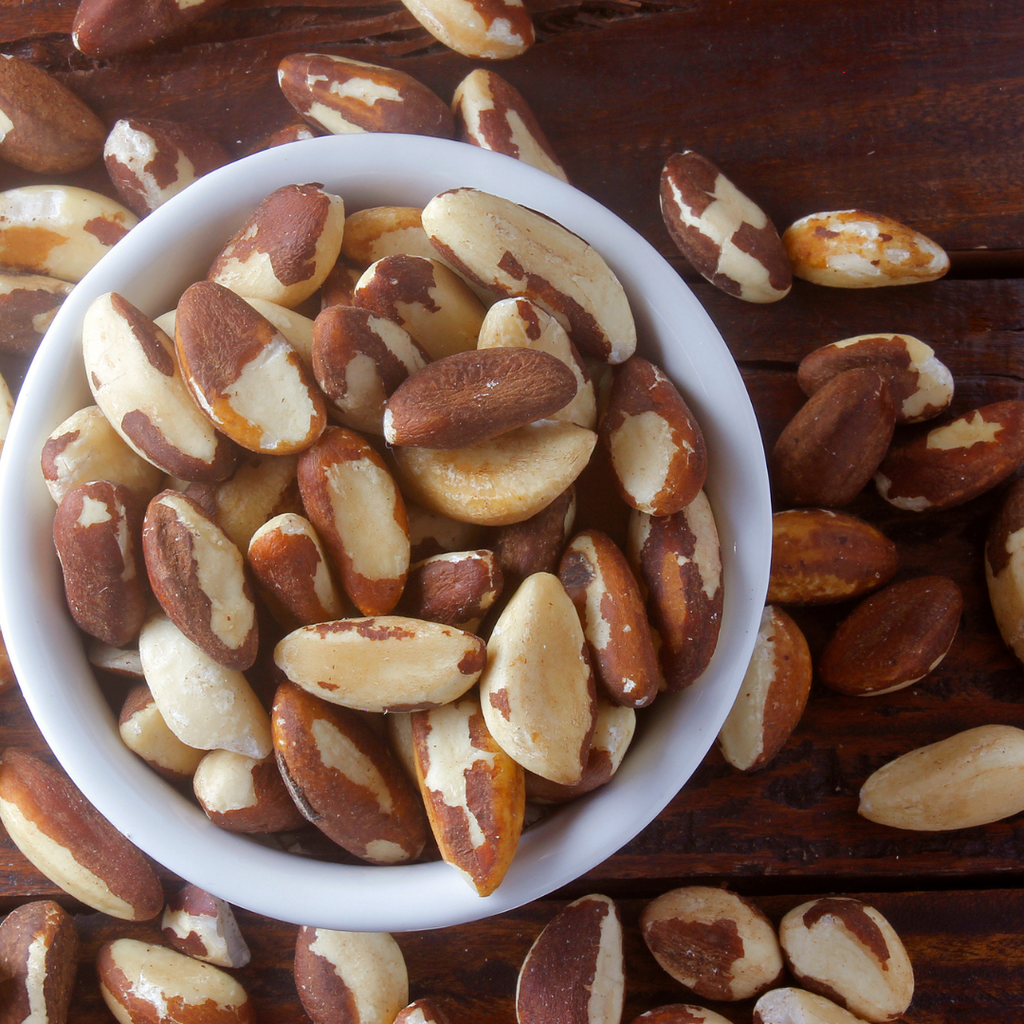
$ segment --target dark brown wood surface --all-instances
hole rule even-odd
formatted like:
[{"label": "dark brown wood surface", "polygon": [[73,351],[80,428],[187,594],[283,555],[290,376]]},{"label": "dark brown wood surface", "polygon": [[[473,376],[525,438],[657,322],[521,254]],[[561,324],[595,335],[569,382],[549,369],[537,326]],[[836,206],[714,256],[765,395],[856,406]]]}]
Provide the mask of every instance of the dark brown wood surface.
[{"label": "dark brown wood surface", "polygon": [[[931,4],[862,0],[809,4],[804,0],[610,0],[604,3],[536,0],[537,44],[524,55],[494,67],[526,96],[576,185],[610,207],[655,245],[694,287],[741,365],[768,447],[802,400],[793,374],[798,359],[821,344],[870,331],[903,331],[931,343],[956,376],[956,411],[1024,392],[1024,18],[1017,0],[940,0]],[[902,934],[916,967],[917,991],[906,1021],[1010,1023],[1024,1016],[1024,819],[946,834],[904,833],[868,823],[856,814],[858,788],[875,768],[899,753],[973,725],[995,722],[1024,725],[1024,671],[1000,641],[987,602],[980,552],[998,491],[948,513],[900,514],[866,491],[850,509],[878,524],[899,546],[901,577],[936,571],[952,576],[964,590],[966,611],[951,653],[931,676],[912,688],[880,698],[845,698],[816,687],[801,725],[772,767],[745,777],[713,751],[660,817],[614,856],[559,894],[496,919],[437,932],[400,935],[415,994],[441,996],[455,1024],[511,1022],[517,969],[533,937],[567,899],[595,890],[619,899],[626,926],[628,973],[626,1020],[660,1003],[686,1001],[688,994],[657,967],[639,937],[636,920],[645,901],[678,884],[712,881],[751,895],[776,920],[807,893],[865,893]],[[300,50],[327,50],[401,68],[446,98],[475,63],[436,44],[398,3],[235,0],[154,52],[96,63],[75,52],[68,35],[75,8],[71,0],[0,1],[0,50],[27,58],[61,77],[107,121],[133,112],[199,124],[238,156],[293,115],[276,86],[275,67],[283,55]],[[700,282],[673,248],[657,210],[657,180],[666,156],[690,147],[710,157],[767,210],[780,229],[805,212],[857,206],[886,213],[925,231],[952,252],[953,272],[935,284],[855,293],[798,284],[786,300],[768,307],[745,305]],[[289,971],[295,928],[241,913],[255,960],[240,973],[266,1024],[304,1019]],[[135,929],[89,912],[60,897],[75,913],[85,944],[71,1021],[87,1024],[111,1019],[98,994],[90,958],[101,939]],[[0,913],[34,897],[59,895],[0,834]],[[0,743],[46,752],[16,690],[0,695]],[[813,650],[819,650],[844,608],[798,612]],[[111,192],[101,164],[64,181]],[[0,189],[45,179],[0,165]],[[750,1005],[715,1008],[737,1022],[750,1021]]]}]

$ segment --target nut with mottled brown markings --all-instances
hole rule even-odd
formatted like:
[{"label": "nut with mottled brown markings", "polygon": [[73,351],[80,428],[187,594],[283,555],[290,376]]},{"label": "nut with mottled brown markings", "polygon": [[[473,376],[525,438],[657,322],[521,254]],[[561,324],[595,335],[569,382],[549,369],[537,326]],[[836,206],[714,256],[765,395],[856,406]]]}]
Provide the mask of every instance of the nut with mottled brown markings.
[{"label": "nut with mottled brown markings", "polygon": [[73,45],[81,52],[93,58],[104,60],[148,48],[159,41],[176,35],[193,22],[204,17],[225,0],[195,0],[185,5],[176,0],[151,0],[141,7],[132,0],[82,0],[78,5],[72,25],[71,38]]},{"label": "nut with mottled brown markings", "polygon": [[306,822],[289,794],[274,757],[253,758],[227,750],[217,749],[206,753],[193,775],[193,791],[200,805],[213,823],[229,831],[245,833],[271,833],[297,829]]},{"label": "nut with mottled brown markings", "polygon": [[727,1001],[743,1000],[758,995],[779,981],[783,971],[783,956],[773,925],[756,905],[728,890],[707,886],[686,886],[665,893],[646,905],[640,920],[641,933],[652,954],[666,972],[704,998]]},{"label": "nut with mottled brown markings", "polygon": [[456,52],[468,57],[490,59],[507,59],[524,53],[534,42],[535,34],[531,14],[523,0],[499,0],[489,3],[478,0],[403,0],[404,5],[428,32],[445,45]]},{"label": "nut with mottled brown markings", "polygon": [[219,967],[239,968],[250,962],[251,954],[230,904],[192,884],[185,884],[168,898],[161,920],[161,929],[166,940],[179,952]]},{"label": "nut with mottled brown markings", "polygon": [[130,688],[119,713],[118,726],[119,734],[127,747],[163,776],[172,780],[190,779],[203,758],[205,751],[186,745],[171,731],[159,710],[148,686],[143,681]]},{"label": "nut with mottled brown markings", "polygon": [[73,287],[71,283],[40,274],[1,272],[0,277],[0,351],[16,355],[29,355],[33,354],[57,311]]},{"label": "nut with mottled brown markings", "polygon": [[419,561],[439,553],[473,550],[483,546],[486,532],[485,528],[475,524],[458,521],[428,510],[414,503],[407,503],[407,509],[413,560]]},{"label": "nut with mottled brown markings", "polygon": [[412,565],[398,610],[402,614],[437,622],[475,633],[483,618],[503,590],[503,574],[491,549],[477,549],[469,551],[446,552],[431,556]]},{"label": "nut with mottled brown markings", "polygon": [[430,244],[422,227],[421,208],[409,206],[375,206],[350,213],[346,219],[341,254],[344,258],[364,268],[387,256],[406,254],[431,259],[436,258],[436,252]]},{"label": "nut with mottled brown markings", "polygon": [[435,1001],[429,998],[422,998],[414,1001],[400,1011],[394,1020],[394,1024],[450,1024],[449,1018]]},{"label": "nut with mottled brown markings", "polygon": [[524,521],[498,526],[492,530],[489,542],[502,575],[505,594],[511,594],[530,575],[536,572],[558,573],[559,558],[573,530],[577,511],[576,492],[574,483],[538,512]]},{"label": "nut with mottled brown markings", "polygon": [[669,1004],[653,1009],[642,1014],[632,1020],[630,1024],[729,1024],[726,1018],[711,1010],[691,1004]]},{"label": "nut with mottled brown markings", "polygon": [[795,987],[783,987],[765,993],[755,1005],[753,1013],[753,1024],[865,1024],[862,1020],[825,997]]},{"label": "nut with mottled brown markings", "polygon": [[984,554],[985,573],[990,605],[1001,636],[1019,660],[1024,660],[1024,544],[1020,543],[1024,535],[1024,482],[1018,480],[1009,486],[990,523]]}]

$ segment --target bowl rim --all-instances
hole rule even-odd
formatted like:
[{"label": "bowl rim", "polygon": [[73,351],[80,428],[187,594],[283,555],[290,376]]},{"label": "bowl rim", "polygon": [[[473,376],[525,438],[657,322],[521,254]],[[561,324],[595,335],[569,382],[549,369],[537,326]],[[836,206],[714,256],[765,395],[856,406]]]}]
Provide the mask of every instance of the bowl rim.
[{"label": "bowl rim", "polygon": [[[58,312],[26,373],[0,460],[0,624],[26,703],[56,760],[99,811],[162,867],[239,907],[285,922],[354,931],[417,931],[480,920],[546,896],[590,871],[640,833],[674,797],[709,750],[737,694],[756,639],[767,590],[771,542],[771,500],[760,432],[743,380],[723,338],[691,290],[653,246],[615,214],[579,189],[515,159],[456,141],[388,134],[319,137],[256,153],[209,173],[143,219],[77,284]],[[76,408],[93,402],[75,354],[84,309],[95,296],[118,289],[153,318],[165,310],[150,307],[161,287],[169,294],[203,273],[217,249],[265,196],[278,186],[312,181],[342,195],[348,212],[369,205],[414,205],[447,188],[466,186],[492,191],[557,219],[600,251],[629,293],[647,357],[666,366],[706,431],[710,468],[707,488],[722,540],[724,608],[719,646],[703,677],[684,692],[658,697],[613,783],[567,806],[525,831],[512,866],[497,892],[482,899],[444,862],[382,867],[321,862],[272,848],[255,839],[222,830],[125,747],[69,617],[51,614],[64,592],[50,531],[54,507],[38,467],[42,441]],[[127,793],[112,783],[128,777]],[[148,295],[137,303],[133,287]]]}]

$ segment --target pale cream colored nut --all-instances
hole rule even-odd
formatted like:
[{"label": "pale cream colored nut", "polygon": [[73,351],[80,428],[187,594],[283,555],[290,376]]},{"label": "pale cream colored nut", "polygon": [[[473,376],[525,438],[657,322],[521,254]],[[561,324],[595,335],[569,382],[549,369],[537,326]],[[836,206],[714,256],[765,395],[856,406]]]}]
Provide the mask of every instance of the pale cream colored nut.
[{"label": "pale cream colored nut", "polygon": [[837,507],[849,504],[872,478],[886,454],[892,439],[895,422],[895,405],[887,385],[878,372],[871,368],[854,368],[839,374],[808,399],[787,424],[778,438],[771,454],[770,470],[778,496],[786,504]]},{"label": "pale cream colored nut", "polygon": [[709,886],[686,886],[669,891],[647,904],[639,920],[642,936],[653,956],[668,974],[703,998],[725,1001],[739,1001],[757,996],[778,982],[784,970],[782,951],[773,925],[763,911],[750,901],[728,890]]},{"label": "pale cream colored nut", "polygon": [[435,555],[413,564],[397,611],[402,614],[448,625],[470,632],[476,632],[484,616],[493,605],[503,588],[503,574],[491,549],[477,549],[472,551],[448,552]]},{"label": "pale cream colored nut", "polygon": [[145,49],[159,41],[177,34],[191,23],[204,17],[225,0],[200,0],[184,5],[175,0],[152,0],[141,8],[132,0],[83,0],[78,5],[72,25],[71,38],[74,46],[81,52],[91,57],[102,60]]},{"label": "pale cream colored nut", "polygon": [[576,490],[573,483],[540,511],[524,521],[496,527],[491,533],[490,544],[502,575],[504,593],[511,594],[530,575],[536,572],[557,573],[560,556],[572,532],[577,512]]},{"label": "pale cream colored nut", "polygon": [[634,708],[646,707],[657,695],[659,683],[658,660],[640,588],[626,557],[610,537],[598,530],[588,530],[577,534],[565,549],[558,568],[558,576],[577,609],[589,647],[596,678],[603,691],[614,703]]},{"label": "pale cream colored nut", "polygon": [[531,348],[508,347],[470,350],[435,359],[401,383],[387,400],[383,420],[383,436],[388,445],[425,447],[435,449],[462,449],[547,417],[565,406],[576,393],[576,378],[568,366],[556,357]]},{"label": "pale cream colored nut", "polygon": [[599,439],[609,453],[611,466],[623,498],[629,506],[656,516],[670,515],[690,504],[704,485],[707,471],[707,451],[700,425],[676,387],[658,367],[640,356],[634,356],[616,368],[598,428]]},{"label": "pale cream colored nut", "polygon": [[381,712],[408,710],[437,706],[460,697],[477,681],[486,661],[486,646],[480,637],[442,624],[401,616],[377,616],[341,620],[302,627],[285,636],[275,647],[274,662],[288,679],[322,699],[359,710]]},{"label": "pale cream colored nut", "polygon": [[784,298],[792,288],[792,272],[787,254],[775,226],[761,208],[745,194],[709,159],[691,150],[670,155],[662,169],[659,192],[661,213],[670,237],[685,257],[704,278],[726,293],[749,302],[770,303]]},{"label": "pale cream colored nut", "polygon": [[33,354],[60,306],[73,287],[72,283],[39,274],[9,272],[0,272],[0,352],[25,356]]},{"label": "pale cream colored nut", "polygon": [[530,11],[522,0],[502,0],[489,6],[480,0],[403,0],[404,5],[430,34],[454,51],[468,57],[490,59],[507,59],[524,53],[535,41],[535,32]]},{"label": "pale cream colored nut", "polygon": [[713,512],[705,494],[702,490],[693,502],[680,512],[668,517],[655,517],[634,510],[629,521],[627,555],[646,589],[649,619],[658,636],[657,644],[664,681],[663,687],[671,691],[685,688],[697,679],[707,666],[717,647],[724,599],[720,542]]},{"label": "pale cream colored nut", "polygon": [[142,667],[137,648],[123,648],[113,647],[94,639],[88,644],[86,653],[90,664],[103,671],[111,673],[117,676],[135,680],[141,680],[143,676]]},{"label": "pale cream colored nut", "polygon": [[1024,547],[1021,543],[1024,527],[1024,482],[1016,481],[1008,487],[990,524],[984,554],[985,573],[990,605],[1003,640],[1019,660],[1024,660]]},{"label": "pale cream colored nut", "polygon": [[117,1021],[129,1021],[133,1024],[161,1024],[172,1019],[178,1024],[255,1024],[255,1010],[247,992],[233,976],[222,970],[165,946],[152,944],[133,938],[120,938],[102,944],[95,958],[102,998]]},{"label": "pale cream colored nut", "polygon": [[338,259],[344,227],[345,212],[343,199],[314,183],[282,186],[262,201],[245,223],[225,244],[208,271],[207,280],[221,285],[241,295],[259,297],[293,309],[316,291]]},{"label": "pale cream colored nut", "polygon": [[719,733],[718,744],[724,759],[740,771],[756,771],[770,763],[777,755],[800,721],[810,693],[813,673],[811,656],[807,642],[800,628],[786,612],[770,604],[764,610],[752,654],[735,702]]},{"label": "pale cream colored nut", "polygon": [[458,188],[437,195],[423,208],[423,227],[444,261],[471,281],[503,297],[520,295],[535,301],[560,321],[581,353],[614,364],[627,360],[636,350],[636,328],[624,289],[602,256],[585,241],[555,221],[504,198],[470,188]]},{"label": "pale cream colored nut", "polygon": [[572,786],[580,781],[587,763],[596,717],[595,683],[585,639],[576,609],[557,577],[549,573],[535,573],[518,587],[495,624],[487,645],[487,665],[480,680],[480,698],[487,727],[500,746],[524,768],[554,782]]},{"label": "pale cream colored nut", "polygon": [[26,170],[42,174],[65,174],[83,170],[100,157],[105,130],[102,120],[70,89],[43,69],[10,54],[0,54],[0,159]]},{"label": "pale cream colored nut", "polygon": [[252,666],[258,650],[259,632],[254,596],[246,571],[242,554],[215,522],[202,510],[198,503],[181,492],[166,489],[152,499],[146,510],[142,532],[142,548],[153,594],[171,621],[210,658],[229,669],[244,670]]},{"label": "pale cream colored nut", "polygon": [[294,962],[295,982],[303,1008],[314,1024],[391,1024],[397,1015],[409,1002],[408,970],[401,948],[390,934],[381,932],[348,932],[301,926],[297,935]]},{"label": "pale cream colored nut", "polygon": [[413,560],[419,561],[437,554],[477,549],[483,546],[486,530],[477,524],[462,522],[428,510],[414,503],[406,503]]},{"label": "pale cream colored nut", "polygon": [[519,1024],[618,1024],[623,1010],[625,984],[621,921],[617,907],[611,899],[603,895],[591,894],[570,903],[550,920],[532,944],[519,971],[516,994],[516,1011]]},{"label": "pale cream colored nut", "polygon": [[192,884],[185,884],[168,898],[161,920],[161,927],[165,940],[179,952],[219,967],[238,968],[250,962],[251,954],[237,921],[233,908],[225,901]]},{"label": "pale cream colored nut", "polygon": [[869,820],[891,827],[919,831],[943,831],[971,827],[1007,818],[1024,810],[1024,731],[1008,725],[985,725],[966,730],[939,741],[911,751],[885,764],[871,775],[861,787],[858,813]]},{"label": "pale cream colored nut", "polygon": [[884,584],[894,576],[898,566],[897,546],[877,528],[856,516],[824,508],[803,508],[781,511],[773,515],[772,559],[767,599],[769,603],[809,605],[839,601],[858,597]]},{"label": "pale cream colored nut", "polygon": [[155,209],[203,175],[231,161],[230,154],[218,142],[194,125],[161,118],[125,117],[115,122],[103,145],[103,159],[110,179],[124,203],[141,217]]},{"label": "pale cream colored nut", "polygon": [[772,990],[762,995],[754,1007],[752,1024],[864,1024],[863,1020],[822,996],[795,987],[785,987]]},{"label": "pale cream colored nut", "polygon": [[170,475],[190,480],[220,480],[230,475],[237,461],[238,448],[220,433],[197,406],[182,377],[173,341],[136,307],[117,293],[109,292],[97,297],[90,305],[83,320],[82,345],[85,368],[94,400],[124,441],[142,457]]},{"label": "pale cream colored nut", "polygon": [[525,806],[524,770],[498,744],[487,729],[477,694],[469,694],[441,707],[411,713],[411,730],[418,785],[442,860],[454,867],[479,896],[488,896],[498,888],[512,862],[522,829]]},{"label": "pale cream colored nut", "polygon": [[144,625],[140,634],[139,651],[146,681],[169,728],[187,745],[206,750],[223,748],[255,758],[266,757],[272,750],[269,716],[241,671],[226,668],[200,650],[166,616],[156,615]]},{"label": "pale cream colored nut", "polygon": [[428,87],[401,71],[336,55],[316,53],[294,53],[283,58],[278,65],[278,83],[284,96],[300,115],[316,128],[331,134],[346,134],[364,132],[394,132],[449,138],[454,136],[454,123],[450,110]]},{"label": "pale cream colored nut", "polygon": [[411,779],[418,784],[416,776],[416,761],[412,730],[412,717],[415,712],[392,712],[384,716],[385,732],[393,752]]},{"label": "pale cream colored nut", "polygon": [[247,562],[275,617],[288,628],[336,619],[346,614],[347,604],[334,582],[328,561],[316,532],[307,519],[294,513],[286,513],[270,520],[254,534],[247,551]]},{"label": "pale cream colored nut", "polygon": [[0,451],[1,451],[9,430],[14,408],[14,399],[5,379],[0,375]]},{"label": "pale cream colored nut", "polygon": [[458,520],[488,526],[500,526],[525,521],[545,508],[574,482],[587,464],[598,438],[594,432],[567,422],[534,423],[469,447],[450,451],[411,447],[395,448],[392,454],[404,491],[411,500],[436,513]]},{"label": "pale cream colored nut", "polygon": [[320,307],[321,311],[333,305],[350,306],[354,304],[354,296],[355,288],[365,268],[361,265],[355,264],[343,257],[339,257],[335,264],[328,273],[321,286],[321,300]]},{"label": "pale cream colored nut", "polygon": [[691,1004],[680,1004],[676,1003],[654,1008],[634,1018],[630,1024],[730,1024],[726,1018],[712,1010]]},{"label": "pale cream colored nut", "polygon": [[369,266],[358,279],[353,294],[353,304],[402,326],[433,359],[474,349],[486,308],[469,285],[438,259],[402,254],[384,257]]},{"label": "pale cream colored nut", "polygon": [[437,256],[422,227],[421,208],[408,206],[376,206],[350,213],[346,219],[341,254],[346,259],[364,268],[387,256],[407,254],[433,259]]},{"label": "pale cream colored nut", "polygon": [[897,508],[913,511],[945,509],[962,504],[993,488],[1014,472],[1024,458],[1024,400],[1007,400],[977,408],[912,439],[892,446],[874,477],[879,495]]},{"label": "pale cream colored nut", "polygon": [[795,277],[821,285],[846,288],[862,288],[910,284],[937,280],[948,271],[950,264],[948,256],[941,246],[928,237],[888,216],[857,209],[810,214],[795,221],[781,236]]},{"label": "pale cream colored nut", "polygon": [[122,205],[96,192],[69,185],[31,185],[0,192],[0,266],[49,276],[70,282],[78,282],[107,251],[138,223],[138,218]]},{"label": "pale cream colored nut", "polygon": [[172,780],[184,780],[192,777],[206,752],[184,743],[171,731],[156,705],[149,687],[143,681],[130,688],[121,707],[118,722],[119,734],[127,747],[163,776]]},{"label": "pale cream colored nut", "polygon": [[523,95],[505,79],[490,69],[478,68],[470,72],[457,86],[453,95],[452,107],[459,139],[487,150],[503,153],[547,172],[564,181],[569,181],[564,168]]},{"label": "pale cream colored nut", "polygon": [[301,498],[307,515],[328,553],[344,590],[363,615],[384,615],[394,609],[404,588],[410,561],[410,544],[404,499],[385,463],[364,438],[346,428],[331,426],[324,431],[319,441],[300,455],[297,473]]},{"label": "pale cream colored nut", "polygon": [[306,820],[295,805],[281,775],[275,758],[271,755],[257,759],[226,750],[218,749],[206,753],[192,777],[193,791],[201,807],[213,823],[228,831],[244,833],[271,833],[299,829]]},{"label": "pale cream colored nut", "polygon": [[597,413],[595,390],[587,367],[561,324],[534,302],[526,298],[513,297],[499,300],[489,306],[480,327],[476,348],[483,349],[501,347],[526,347],[546,352],[559,358],[573,371],[577,385],[576,394],[570,403],[550,416],[553,420],[567,420],[587,429],[596,429]]},{"label": "pale cream colored nut", "polygon": [[114,646],[123,646],[136,638],[148,611],[150,592],[142,559],[140,507],[134,495],[124,487],[101,479],[72,488],[58,505],[53,524],[54,543],[62,571],[66,601],[74,621],[84,632]]},{"label": "pale cream colored nut", "polygon": [[872,1022],[886,1022],[901,1018],[911,1005],[914,989],[913,969],[905,947],[893,927],[878,910],[854,898],[829,896],[805,902],[789,911],[779,924],[779,938],[789,970],[799,985],[834,1001],[857,1016]]},{"label": "pale cream colored nut", "polygon": [[45,877],[76,899],[101,912],[123,920],[149,920],[159,914],[164,902],[161,884],[147,858],[98,812],[64,773],[26,752],[8,748],[0,760],[0,818],[11,841]]},{"label": "pale cream colored nut", "polygon": [[408,376],[423,368],[431,360],[425,350],[403,327],[366,309],[348,305],[335,305],[324,308],[314,321],[313,334],[312,364],[316,380],[331,404],[332,416],[346,426],[365,433],[382,434],[385,405],[388,398]]},{"label": "pale cream colored nut", "polygon": [[912,685],[931,673],[948,653],[958,629],[963,603],[962,591],[952,579],[932,574],[891,584],[863,600],[838,626],[819,656],[817,666],[819,678],[829,688],[851,696],[865,696],[889,693]]},{"label": "pale cream colored nut", "polygon": [[797,376],[798,382],[805,394],[811,395],[840,372],[857,367],[873,368],[883,376],[895,401],[896,422],[901,424],[921,422],[936,417],[950,405],[954,391],[953,376],[947,366],[939,360],[931,347],[918,339],[906,334],[871,334],[852,337],[821,347],[809,353],[799,363]]},{"label": "pale cream colored nut", "polygon": [[37,900],[14,907],[0,923],[0,990],[3,994],[5,1019],[14,1022],[44,1021],[48,1024],[66,1024],[76,976],[80,944],[73,918],[57,903],[51,900]]},{"label": "pale cream colored nut", "polygon": [[449,1018],[435,1001],[429,998],[422,998],[415,1000],[399,1012],[395,1019],[393,1024],[450,1024]]},{"label": "pale cream colored nut", "polygon": [[560,804],[568,802],[608,783],[618,770],[632,741],[636,726],[636,713],[633,708],[612,703],[599,694],[596,703],[595,727],[586,766],[579,782],[573,785],[562,785],[528,772],[526,779],[527,799],[534,804]]},{"label": "pale cream colored nut", "polygon": [[204,281],[190,285],[178,301],[175,322],[175,346],[183,379],[197,404],[219,430],[245,449],[268,455],[294,454],[310,446],[326,426],[326,402],[311,372],[286,337],[239,295],[216,282]]}]

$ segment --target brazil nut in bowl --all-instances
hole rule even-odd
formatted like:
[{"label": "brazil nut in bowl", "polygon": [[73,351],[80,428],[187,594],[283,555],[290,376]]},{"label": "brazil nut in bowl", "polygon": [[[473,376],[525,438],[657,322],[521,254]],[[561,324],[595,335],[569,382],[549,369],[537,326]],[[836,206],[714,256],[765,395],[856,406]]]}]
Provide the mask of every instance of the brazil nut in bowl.
[{"label": "brazil nut in bowl", "polygon": [[[440,927],[487,917],[546,895],[592,869],[642,830],[675,796],[712,745],[738,691],[759,628],[770,563],[770,498],[759,431],[740,375],[723,341],[697,300],[655,249],[604,207],[567,184],[512,159],[452,141],[379,134],[314,139],[262,152],[213,172],[146,217],[77,285],[51,325],[21,389],[0,467],[0,554],[3,633],[26,700],[56,759],[102,814],[158,864],[235,905],[284,921],[347,930],[402,931]],[[122,742],[108,686],[100,687],[87,655],[86,639],[70,616],[53,534],[55,505],[41,474],[41,452],[47,439],[73,412],[94,403],[83,366],[83,320],[96,299],[114,292],[151,319],[173,310],[187,287],[204,278],[215,256],[266,197],[281,187],[314,182],[343,199],[346,213],[377,206],[422,206],[447,190],[475,189],[542,213],[584,239],[605,259],[624,289],[638,330],[637,353],[666,371],[700,425],[707,448],[706,493],[720,540],[722,606],[717,647],[695,682],[636,711],[636,732],[618,771],[606,785],[528,820],[507,870],[494,890],[481,896],[460,871],[429,853],[405,863],[364,863],[351,856],[308,855],[274,839],[218,828],[193,798],[188,785],[170,785]],[[368,621],[365,605],[355,598],[351,621]]]}]

